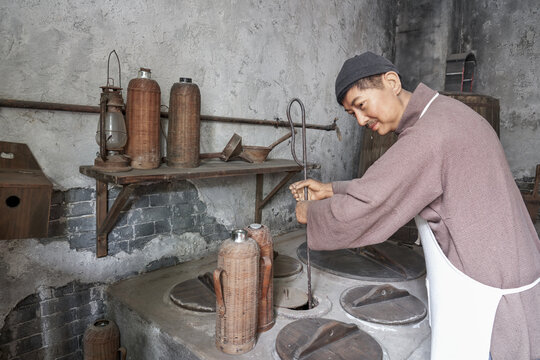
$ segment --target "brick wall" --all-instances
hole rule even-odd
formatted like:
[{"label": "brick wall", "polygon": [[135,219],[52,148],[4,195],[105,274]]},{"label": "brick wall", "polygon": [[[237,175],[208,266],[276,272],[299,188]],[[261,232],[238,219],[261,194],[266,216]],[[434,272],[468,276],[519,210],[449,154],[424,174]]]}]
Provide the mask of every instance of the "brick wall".
[{"label": "brick wall", "polygon": [[[131,253],[137,249],[141,249],[152,239],[161,234],[168,235],[189,232],[200,233],[208,243],[225,239],[229,236],[229,231],[214,218],[206,214],[206,205],[199,200],[197,192],[194,186],[187,182],[178,182],[144,186],[137,188],[109,234],[109,254],[114,255],[121,251]],[[48,238],[40,239],[42,243],[60,240],[68,240],[72,249],[95,251],[96,236],[95,227],[95,190],[91,188],[76,188],[64,192],[56,190],[52,196]],[[109,208],[113,203],[120,191],[120,187],[112,187],[109,191]]]},{"label": "brick wall", "polygon": [[[7,316],[0,334],[0,360],[67,359],[82,359],[82,338],[84,331],[90,323],[104,314],[106,305],[103,296],[103,284],[82,284],[75,280],[60,288],[44,288],[37,293],[22,299]],[[229,230],[206,213],[206,206],[200,200],[194,186],[187,182],[177,182],[138,187],[119,217],[118,221],[109,235],[109,255],[113,256],[123,251],[129,254],[138,249],[142,249],[151,240],[160,235],[181,234],[187,232],[199,233],[209,243],[229,238]],[[77,188],[64,191],[54,191],[51,203],[49,227],[49,237],[37,240],[44,244],[56,241],[68,241],[72,250],[96,252],[95,209],[96,194],[94,188]],[[167,256],[141,265],[140,272],[150,271],[177,264],[180,260],[175,256]],[[120,187],[112,187],[109,192],[109,208],[120,191]]]},{"label": "brick wall", "polygon": [[95,320],[103,317],[105,313],[105,305],[103,301],[103,285],[97,284],[85,284],[74,281],[62,287],[56,288],[46,288],[20,301],[17,305],[7,316],[3,327],[0,332],[0,360],[20,360],[49,359],[70,360],[83,359],[82,346],[84,331]]}]

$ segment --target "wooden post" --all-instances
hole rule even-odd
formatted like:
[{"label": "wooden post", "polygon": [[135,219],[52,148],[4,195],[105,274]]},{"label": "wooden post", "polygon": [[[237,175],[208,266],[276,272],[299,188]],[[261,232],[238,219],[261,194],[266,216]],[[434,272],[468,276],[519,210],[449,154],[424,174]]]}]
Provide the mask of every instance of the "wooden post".
[{"label": "wooden post", "polygon": [[97,180],[96,181],[96,234],[97,238],[96,249],[97,258],[107,256],[108,252],[108,246],[107,233],[100,235],[100,230],[106,218],[108,210],[108,188],[107,183]]}]

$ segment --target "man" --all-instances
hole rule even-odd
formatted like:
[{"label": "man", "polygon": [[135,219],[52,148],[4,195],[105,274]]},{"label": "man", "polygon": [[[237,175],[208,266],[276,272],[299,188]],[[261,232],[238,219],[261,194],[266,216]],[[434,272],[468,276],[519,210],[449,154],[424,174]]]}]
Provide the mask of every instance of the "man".
[{"label": "man", "polygon": [[[316,250],[329,250],[358,247],[382,242],[418,214],[426,220],[442,250],[453,266],[472,279],[495,288],[515,288],[534,283],[540,276],[540,242],[510,171],[500,142],[488,122],[464,104],[439,94],[421,83],[412,94],[402,88],[397,68],[385,58],[368,52],[345,61],[336,81],[337,102],[349,113],[355,116],[360,126],[366,126],[382,135],[392,131],[398,134],[398,141],[367,170],[362,178],[325,184],[310,179],[292,184],[290,188],[297,201],[296,216],[299,223],[307,223],[309,247]],[[540,359],[540,285],[519,293],[503,296],[498,305],[491,338],[491,354],[494,359]],[[303,200],[303,187],[308,187],[308,201]],[[456,312],[460,309],[445,309]]]}]

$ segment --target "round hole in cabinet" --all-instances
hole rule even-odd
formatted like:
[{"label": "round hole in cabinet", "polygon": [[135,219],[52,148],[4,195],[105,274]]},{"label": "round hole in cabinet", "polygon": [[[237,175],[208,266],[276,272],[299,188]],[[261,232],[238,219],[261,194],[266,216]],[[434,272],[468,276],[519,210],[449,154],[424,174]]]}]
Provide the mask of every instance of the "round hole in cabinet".
[{"label": "round hole in cabinet", "polygon": [[20,203],[20,198],[14,195],[7,197],[6,201],[5,201],[7,206],[12,208],[17,207]]}]

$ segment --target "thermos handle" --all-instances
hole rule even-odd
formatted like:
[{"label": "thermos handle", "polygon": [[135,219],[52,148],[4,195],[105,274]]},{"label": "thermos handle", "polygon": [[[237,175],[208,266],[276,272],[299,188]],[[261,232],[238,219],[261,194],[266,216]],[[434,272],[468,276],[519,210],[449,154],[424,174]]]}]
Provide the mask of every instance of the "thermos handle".
[{"label": "thermos handle", "polygon": [[126,349],[124,347],[120,347],[117,351],[119,352],[121,356],[120,359],[122,360],[126,360]]},{"label": "thermos handle", "polygon": [[272,262],[269,256],[263,256],[262,260],[264,264],[264,272],[262,286],[262,292],[261,297],[262,299],[266,299],[270,286],[272,279],[271,280],[272,268]]},{"label": "thermos handle", "polygon": [[219,313],[222,317],[224,315],[226,311],[224,302],[223,295],[221,280],[221,274],[222,274],[224,270],[220,268],[218,268],[214,270],[213,276],[214,282],[214,286],[218,308]]}]

